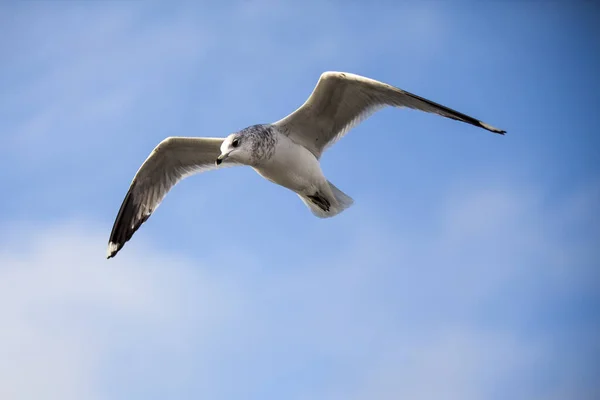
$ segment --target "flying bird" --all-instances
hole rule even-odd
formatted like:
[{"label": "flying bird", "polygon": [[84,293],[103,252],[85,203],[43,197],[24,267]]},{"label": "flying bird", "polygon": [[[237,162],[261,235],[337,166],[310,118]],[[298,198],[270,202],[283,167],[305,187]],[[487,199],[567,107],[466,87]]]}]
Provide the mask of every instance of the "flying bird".
[{"label": "flying bird", "polygon": [[183,137],[168,137],[157,145],[139,169],[133,179],[115,220],[108,244],[107,258],[114,257],[138,229],[152,214],[172,187],[187,176],[206,171],[236,165],[247,165],[268,180],[295,192],[315,216],[322,218],[333,217],[353,204],[352,198],[340,190],[325,178],[320,166],[320,159],[324,151],[343,136],[352,128],[377,111],[387,106],[410,108],[436,114],[473,125],[498,134],[506,132],[474,118],[424,98],[387,84],[355,74],[329,71],[322,74],[310,96],[298,109],[276,123],[253,125],[223,138]]}]

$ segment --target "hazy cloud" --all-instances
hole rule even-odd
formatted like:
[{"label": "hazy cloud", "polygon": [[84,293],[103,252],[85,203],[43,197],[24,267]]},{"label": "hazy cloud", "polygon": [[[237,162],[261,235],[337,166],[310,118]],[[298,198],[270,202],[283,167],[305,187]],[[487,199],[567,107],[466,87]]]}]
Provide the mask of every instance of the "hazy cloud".
[{"label": "hazy cloud", "polygon": [[[539,302],[541,294],[573,295],[580,286],[572,281],[597,275],[586,262],[579,252],[580,241],[546,234],[588,222],[578,205],[596,198],[597,190],[570,198],[552,220],[538,225],[540,201],[535,190],[475,189],[459,203],[449,201],[443,212],[443,228],[427,240],[390,232],[383,222],[365,222],[342,248],[309,256],[299,264],[292,259],[281,260],[280,267],[264,268],[257,254],[239,254],[218,259],[192,260],[161,253],[141,241],[117,259],[106,262],[102,256],[106,238],[90,223],[26,229],[4,238],[0,247],[0,312],[4,317],[0,343],[3,397],[17,399],[38,398],[110,398],[103,384],[130,377],[131,393],[144,393],[151,380],[159,378],[157,393],[210,393],[212,398],[254,397],[274,389],[277,380],[297,379],[291,398],[454,398],[473,399],[494,397],[494,387],[519,384],[526,392],[514,393],[515,398],[551,398],[551,393],[579,390],[574,372],[554,365],[565,373],[546,390],[536,389],[537,382],[549,374],[549,360],[573,360],[561,347],[566,344],[559,330],[548,333],[528,324],[527,318],[541,319],[547,311]],[[301,374],[304,368],[322,370],[323,385]],[[566,262],[571,268],[571,281],[565,282],[559,272]],[[579,363],[592,356],[575,348]],[[489,326],[487,314],[495,313],[496,326]],[[510,331],[502,328],[503,319],[513,327]],[[504,297],[505,308],[493,308]],[[230,387],[229,380],[239,381],[239,386]],[[506,236],[511,232],[521,232],[523,236]],[[564,257],[554,257],[558,248]]]}]

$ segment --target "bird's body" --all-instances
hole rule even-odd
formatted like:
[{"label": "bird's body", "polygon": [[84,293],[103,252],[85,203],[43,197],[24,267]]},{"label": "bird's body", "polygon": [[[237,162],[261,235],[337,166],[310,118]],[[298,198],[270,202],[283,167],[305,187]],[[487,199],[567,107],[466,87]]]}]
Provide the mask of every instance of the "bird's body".
[{"label": "bird's body", "polygon": [[323,218],[332,217],[351,205],[352,201],[349,197],[339,198],[336,194],[336,188],[331,185],[323,174],[319,160],[308,150],[303,146],[296,143],[287,136],[279,131],[277,127],[272,125],[265,128],[270,130],[274,136],[274,150],[270,158],[266,158],[251,167],[260,175],[270,181],[293,191],[302,199],[316,216]]},{"label": "bird's body", "polygon": [[312,94],[302,106],[283,119],[272,124],[253,125],[225,138],[197,138],[173,137],[165,139],[155,148],[136,174],[118,213],[109,241],[108,258],[113,257],[151,215],[171,188],[179,181],[192,174],[225,166],[248,165],[264,178],[296,193],[315,215],[322,218],[335,216],[351,205],[353,200],[327,180],[321,169],[320,158],[324,150],[340,138],[359,122],[384,106],[407,107],[437,114],[474,125],[496,133],[505,132],[473,118],[426,99],[378,81],[352,74],[337,72],[325,72],[321,77]]},{"label": "bird's body", "polygon": [[257,173],[266,179],[274,183],[289,189],[299,194],[304,194],[309,195],[323,186],[326,180],[321,169],[319,161],[312,153],[302,146],[295,143],[288,137],[279,132],[276,127],[270,126],[263,126],[263,129],[269,130],[271,135],[274,137],[273,144],[274,148],[269,157],[264,157],[251,166]]}]

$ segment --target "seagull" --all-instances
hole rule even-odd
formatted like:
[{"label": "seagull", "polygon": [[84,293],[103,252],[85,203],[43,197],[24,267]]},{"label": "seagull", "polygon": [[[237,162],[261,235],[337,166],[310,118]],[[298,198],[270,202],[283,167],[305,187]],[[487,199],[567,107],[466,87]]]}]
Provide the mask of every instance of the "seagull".
[{"label": "seagull", "polygon": [[376,112],[387,106],[415,109],[460,121],[503,135],[505,131],[442,105],[382,82],[352,73],[329,71],[322,74],[309,98],[296,110],[284,118],[274,123],[253,125],[222,138],[194,137],[168,137],[158,144],[140,167],[132,181],[115,220],[108,243],[107,258],[114,257],[139,228],[153,213],[173,186],[186,177],[205,171],[238,165],[249,165],[261,176],[296,193],[316,217],[323,218],[333,217],[352,205],[354,200],[326,179],[321,169],[320,159],[324,151],[342,137],[352,128]]}]

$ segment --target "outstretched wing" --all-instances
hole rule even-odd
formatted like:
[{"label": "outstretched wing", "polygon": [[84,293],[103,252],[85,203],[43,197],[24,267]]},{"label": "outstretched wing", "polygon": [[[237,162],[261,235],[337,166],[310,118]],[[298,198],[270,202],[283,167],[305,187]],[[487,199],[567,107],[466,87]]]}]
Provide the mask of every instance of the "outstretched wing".
[{"label": "outstretched wing", "polygon": [[437,114],[442,116],[474,125],[499,134],[504,134],[505,132],[476,119],[429,100],[384,83],[354,74],[339,72],[325,72],[321,76],[313,92],[304,104],[295,111],[274,124],[284,133],[297,143],[303,145],[318,158],[328,146],[334,143],[352,128],[373,113],[386,106],[405,107]]},{"label": "outstretched wing", "polygon": [[220,146],[224,139],[218,138],[203,138],[169,137],[156,146],[137,172],[131,184],[115,220],[108,244],[107,258],[114,257],[124,245],[157,208],[170,189],[177,183],[189,175],[221,167],[235,165],[230,162],[225,162],[217,167],[215,162],[220,153]]}]

